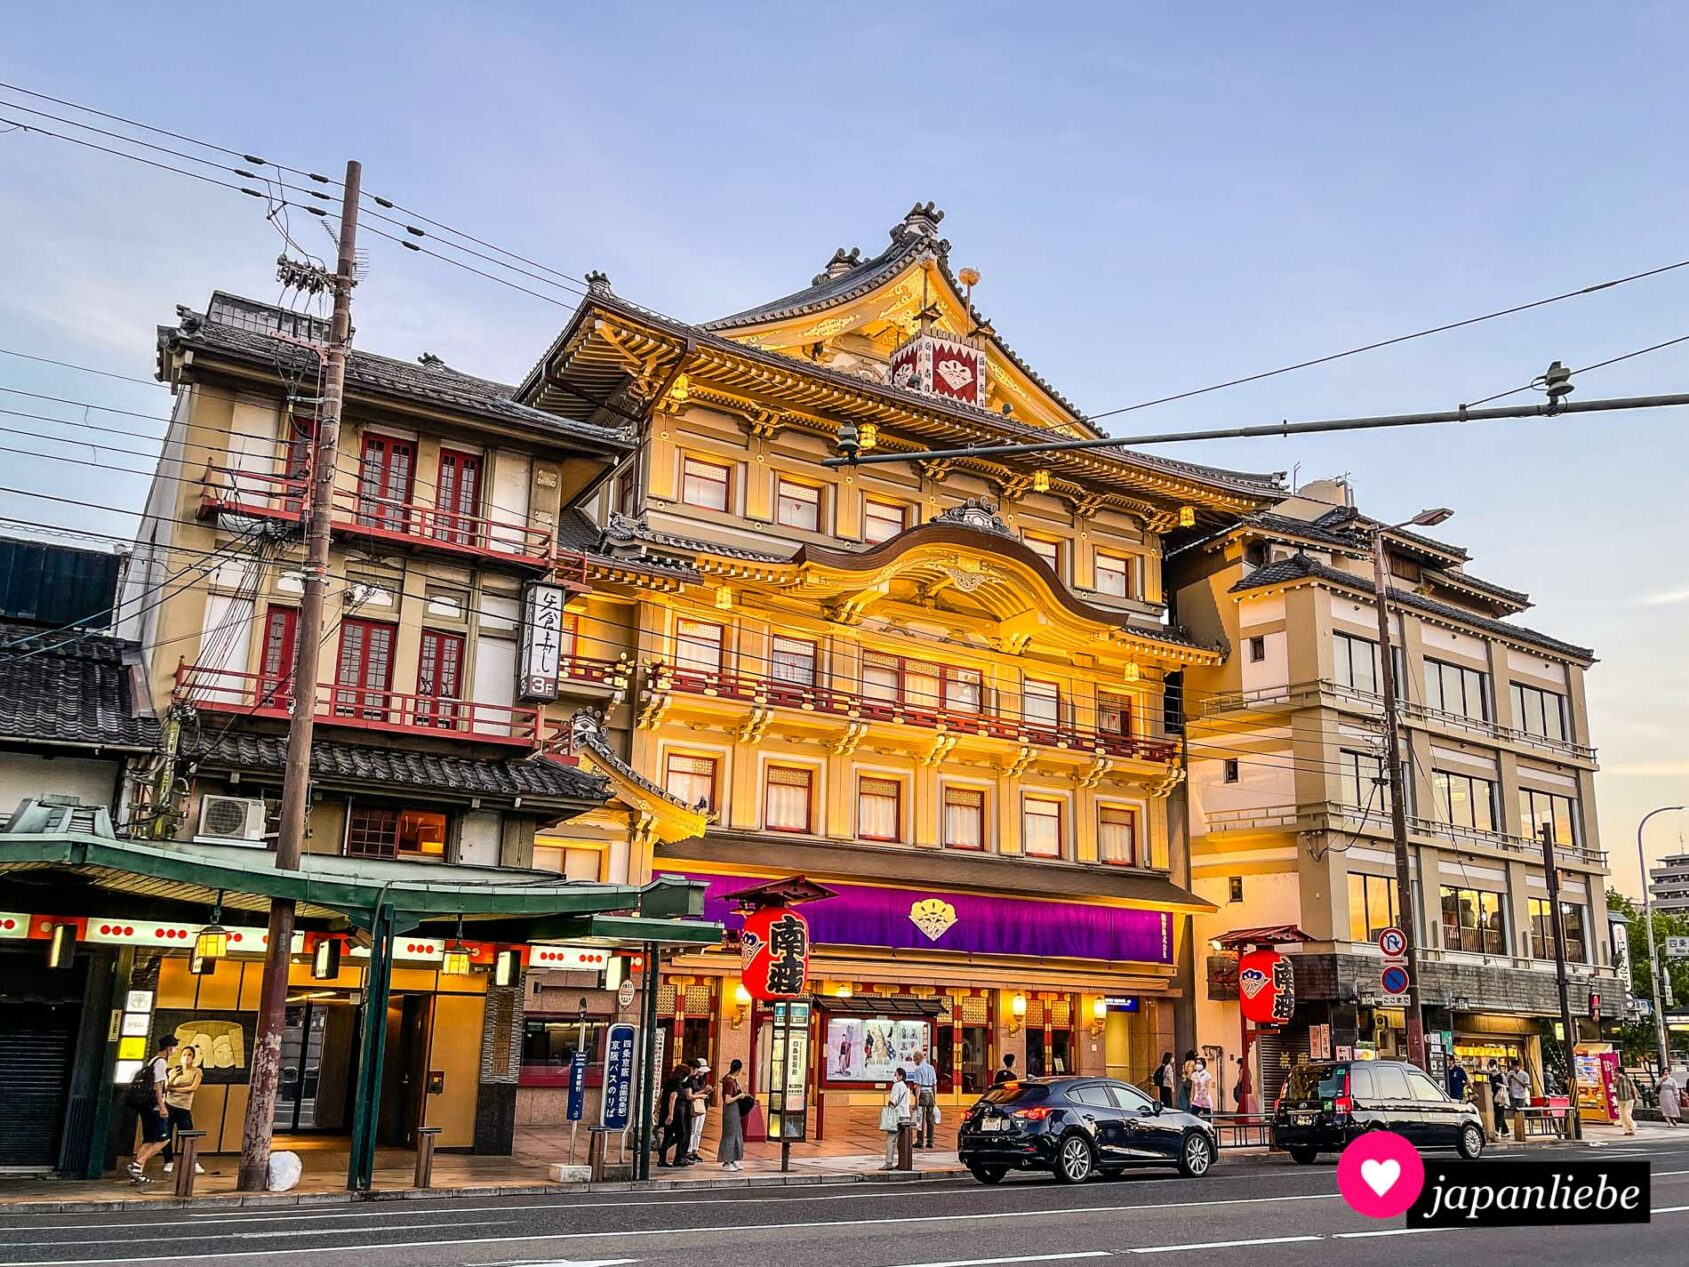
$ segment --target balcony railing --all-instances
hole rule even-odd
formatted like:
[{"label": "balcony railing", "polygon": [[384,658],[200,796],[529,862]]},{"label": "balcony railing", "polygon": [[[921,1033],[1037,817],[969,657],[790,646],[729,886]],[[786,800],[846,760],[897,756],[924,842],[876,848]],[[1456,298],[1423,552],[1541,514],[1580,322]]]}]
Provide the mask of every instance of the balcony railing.
[{"label": "balcony railing", "polygon": [[1302,816],[1296,805],[1281,804],[1208,811],[1203,816],[1207,832],[1213,834],[1247,831],[1291,830],[1298,829]]},{"label": "balcony railing", "polygon": [[1020,744],[1055,748],[1167,764],[1177,756],[1175,742],[1003,715],[985,707],[914,704],[821,685],[658,662],[648,669],[656,688],[822,714],[858,721],[876,721],[993,738]]},{"label": "balcony railing", "polygon": [[[482,516],[381,497],[363,488],[336,487],[333,491],[332,520],[334,531],[465,557],[502,559],[527,567],[553,572],[562,584],[585,584],[585,558],[577,552],[555,553],[551,532],[515,520]],[[310,495],[307,480],[212,464],[207,467],[201,483],[201,515],[234,514],[300,522]]]},{"label": "balcony railing", "polygon": [[1588,761],[1596,760],[1596,749],[1590,746],[1540,735],[1479,718],[1474,718],[1408,701],[1402,705],[1402,713],[1405,718],[1461,731],[1486,738],[1490,738],[1560,756],[1569,756]]},{"label": "balcony railing", "polygon": [[[321,725],[443,737],[532,748],[538,742],[540,714],[538,708],[421,696],[351,684],[319,683],[316,694],[316,722]],[[181,662],[176,673],[177,695],[202,710],[281,719],[289,717],[292,693],[291,677],[276,677]]]}]

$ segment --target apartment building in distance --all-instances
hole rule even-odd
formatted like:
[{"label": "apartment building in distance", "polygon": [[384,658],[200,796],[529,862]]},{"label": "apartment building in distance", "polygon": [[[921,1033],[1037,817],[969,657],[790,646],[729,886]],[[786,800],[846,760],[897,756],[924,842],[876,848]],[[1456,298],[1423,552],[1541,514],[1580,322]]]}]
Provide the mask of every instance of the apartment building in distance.
[{"label": "apartment building in distance", "polygon": [[[1293,924],[1309,940],[1283,949],[1295,956],[1297,1009],[1293,1023],[1257,1045],[1256,1084],[1269,1104],[1288,1067],[1310,1051],[1373,1043],[1380,1054],[1406,1053],[1403,1013],[1382,990],[1378,931],[1411,917],[1422,949],[1422,995],[1434,1069],[1450,1058],[1520,1057],[1540,1073],[1544,1027],[1558,1017],[1540,830],[1553,824],[1577,1016],[1622,1007],[1624,985],[1613,975],[1604,897],[1608,868],[1598,834],[1584,677],[1594,653],[1514,620],[1530,606],[1528,596],[1480,577],[1461,547],[1381,524],[1358,511],[1344,482],[1323,481],[1179,551],[1168,560],[1177,617],[1200,640],[1225,646],[1225,661],[1188,671],[1186,701],[1193,890],[1217,909],[1196,917],[1198,939],[1217,940],[1241,930]],[[1398,911],[1390,807],[1385,782],[1371,540],[1384,532],[1401,707],[1414,910]],[[1234,958],[1210,952],[1206,988],[1198,984],[1201,1041],[1235,1057],[1239,1044]]]},{"label": "apartment building in distance", "polygon": [[1649,869],[1650,894],[1654,909],[1674,913],[1689,913],[1689,853],[1661,857],[1656,865]]}]

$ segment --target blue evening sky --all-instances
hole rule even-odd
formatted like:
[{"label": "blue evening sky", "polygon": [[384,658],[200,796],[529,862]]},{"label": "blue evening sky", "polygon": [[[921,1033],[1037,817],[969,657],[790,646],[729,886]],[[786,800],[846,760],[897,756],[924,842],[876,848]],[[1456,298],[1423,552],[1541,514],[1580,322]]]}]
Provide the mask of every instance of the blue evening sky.
[{"label": "blue evening sky", "polygon": [[[1688,258],[1682,130],[1689,94],[1682,66],[1689,11],[1670,3],[903,5],[316,4],[280,6],[39,5],[7,28],[0,78],[323,172],[361,158],[369,189],[569,273],[603,268],[623,296],[693,320],[722,314],[804,285],[840,244],[875,251],[912,201],[937,200],[956,263],[982,271],[977,300],[1006,339],[1082,408],[1101,411]],[[1167,454],[1247,469],[1351,474],[1368,511],[1397,518],[1445,502],[1459,513],[1440,533],[1473,549],[1473,572],[1535,596],[1527,621],[1600,653],[1588,687],[1602,759],[1600,827],[1622,885],[1634,884],[1634,823],[1648,806],[1689,799],[1689,678],[1682,649],[1689,622],[1689,412],[1168,447]],[[0,346],[146,377],[153,367],[153,327],[219,286],[268,297],[279,240],[254,200],[39,137],[0,135]],[[1689,332],[1689,269],[1546,309],[1115,420],[1120,433],[1448,407],[1528,381],[1556,357],[1580,366]],[[513,380],[527,369],[567,315],[556,307],[372,239],[369,276],[357,297],[360,346],[407,358],[428,349],[468,372]],[[1,483],[99,504],[98,510],[0,494],[0,514],[125,533],[146,479],[5,453]],[[0,357],[0,384],[162,416],[163,391]],[[1689,385],[1689,344],[1589,375],[1579,396],[1682,391]],[[1681,848],[1686,814],[1652,828],[1652,849]],[[53,445],[64,454],[144,468],[143,458]],[[0,406],[82,419],[74,406],[40,410],[14,396]],[[296,214],[295,231],[320,250],[328,237]],[[41,440],[0,431],[0,447],[44,447]],[[79,435],[0,414],[0,426]],[[139,432],[159,424],[104,416]]]}]

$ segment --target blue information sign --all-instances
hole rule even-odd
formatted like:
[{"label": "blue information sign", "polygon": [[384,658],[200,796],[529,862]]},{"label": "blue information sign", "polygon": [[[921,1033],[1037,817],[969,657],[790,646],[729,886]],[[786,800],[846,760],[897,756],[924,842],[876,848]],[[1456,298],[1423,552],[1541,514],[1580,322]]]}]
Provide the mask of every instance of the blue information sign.
[{"label": "blue information sign", "polygon": [[578,1050],[573,1053],[570,1068],[566,1121],[579,1122],[584,1114],[584,1098],[588,1058],[585,1050]]},{"label": "blue information sign", "polygon": [[628,1023],[616,1023],[608,1031],[601,1108],[601,1126],[618,1131],[627,1130],[631,1122],[633,1077],[635,1061],[636,1027]]}]

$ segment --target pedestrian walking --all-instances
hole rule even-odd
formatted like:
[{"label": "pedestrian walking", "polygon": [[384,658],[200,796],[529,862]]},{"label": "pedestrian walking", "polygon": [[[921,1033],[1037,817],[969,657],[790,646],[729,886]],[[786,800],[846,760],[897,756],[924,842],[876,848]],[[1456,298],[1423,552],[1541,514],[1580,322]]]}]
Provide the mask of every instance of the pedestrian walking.
[{"label": "pedestrian walking", "polygon": [[1191,1078],[1190,1111],[1202,1117],[1211,1117],[1214,1109],[1215,1083],[1213,1075],[1208,1071],[1206,1057],[1197,1057],[1194,1063]]},{"label": "pedestrian walking", "polygon": [[1639,1097],[1639,1092],[1636,1084],[1629,1074],[1621,1069],[1617,1074],[1614,1084],[1614,1091],[1618,1104],[1620,1124],[1626,1136],[1635,1136],[1636,1130],[1633,1114],[1635,1104]]},{"label": "pedestrian walking", "polygon": [[1668,1071],[1662,1077],[1658,1085],[1659,1104],[1662,1118],[1669,1127],[1675,1128],[1679,1123],[1681,1115],[1681,1102],[1683,1090],[1682,1076],[1674,1071]]},{"label": "pedestrian walking", "polygon": [[910,1125],[913,1117],[913,1095],[907,1082],[905,1070],[900,1066],[894,1070],[893,1081],[888,1089],[886,1102],[882,1108],[879,1121],[880,1128],[886,1137],[885,1165],[881,1168],[888,1171],[896,1169],[898,1160],[898,1143],[901,1130]]},{"label": "pedestrian walking", "polygon": [[147,1183],[145,1165],[166,1146],[170,1140],[171,1122],[165,1095],[168,1082],[170,1058],[178,1044],[176,1036],[166,1033],[159,1041],[157,1050],[130,1082],[129,1102],[138,1112],[142,1141],[127,1169],[129,1176],[137,1183]]},{"label": "pedestrian walking", "polygon": [[1018,1080],[1018,1075],[1014,1069],[1015,1057],[1013,1053],[1004,1054],[1002,1068],[996,1073],[993,1079],[993,1085],[998,1086]]},{"label": "pedestrian walking", "polygon": [[1180,1068],[1177,1107],[1183,1111],[1188,1111],[1191,1106],[1192,1078],[1197,1064],[1197,1056],[1194,1048],[1186,1051]]},{"label": "pedestrian walking", "polygon": [[1520,1060],[1514,1058],[1506,1078],[1509,1100],[1514,1112],[1516,1121],[1520,1119],[1533,1098],[1533,1088],[1530,1075]]},{"label": "pedestrian walking", "polygon": [[741,1075],[743,1062],[736,1058],[730,1061],[728,1070],[720,1082],[721,1114],[721,1130],[717,1159],[723,1170],[739,1171],[744,1153],[743,1117],[753,1099],[746,1090]]},{"label": "pedestrian walking", "polygon": [[1464,1067],[1458,1060],[1449,1065],[1446,1076],[1447,1091],[1451,1098],[1457,1101],[1464,1101],[1469,1081],[1467,1073]]},{"label": "pedestrian walking", "polygon": [[1509,1096],[1506,1079],[1496,1059],[1492,1057],[1488,1060],[1485,1070],[1485,1077],[1491,1089],[1493,1121],[1493,1130],[1498,1135],[1505,1135],[1508,1129],[1507,1112],[1509,1105]]},{"label": "pedestrian walking", "polygon": [[694,1063],[688,1088],[690,1113],[690,1120],[687,1159],[694,1163],[702,1161],[700,1151],[702,1136],[715,1086],[709,1077],[711,1070],[707,1060],[700,1056]]},{"label": "pedestrian walking", "polygon": [[[203,1072],[199,1064],[197,1047],[191,1045],[182,1046],[176,1067],[169,1072],[164,1099],[171,1128],[171,1135],[162,1151],[165,1173],[172,1173],[175,1161],[175,1138],[180,1132],[194,1130],[192,1108],[194,1097],[203,1080]],[[196,1160],[194,1167],[195,1174],[204,1174],[204,1168]]]},{"label": "pedestrian walking", "polygon": [[1174,1083],[1177,1077],[1173,1053],[1167,1050],[1163,1055],[1160,1063],[1152,1075],[1152,1081],[1159,1100],[1164,1108],[1172,1108],[1174,1104]]},{"label": "pedestrian walking", "polygon": [[687,1090],[692,1071],[683,1063],[675,1066],[663,1083],[660,1110],[661,1131],[657,1164],[661,1169],[691,1165],[686,1156],[690,1135],[690,1097]]},{"label": "pedestrian walking", "polygon": [[934,1066],[928,1061],[926,1048],[918,1049],[906,1076],[915,1096],[915,1147],[933,1149],[937,1112],[936,1100],[937,1076]]}]

